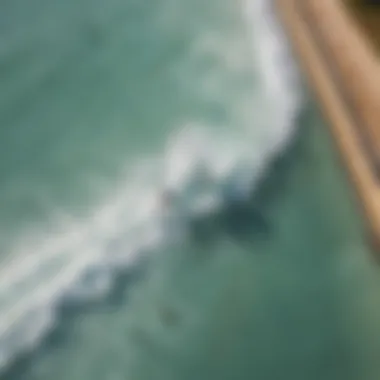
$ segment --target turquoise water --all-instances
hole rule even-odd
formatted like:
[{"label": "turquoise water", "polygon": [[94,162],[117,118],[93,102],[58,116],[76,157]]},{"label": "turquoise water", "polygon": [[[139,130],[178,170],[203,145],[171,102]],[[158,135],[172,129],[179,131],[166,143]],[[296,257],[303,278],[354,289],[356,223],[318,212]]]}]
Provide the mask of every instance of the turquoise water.
[{"label": "turquoise water", "polygon": [[[268,2],[198,1],[77,1],[3,1],[0,16],[0,108],[1,142],[0,187],[2,269],[0,273],[0,354],[3,379],[204,379],[283,378],[302,379],[371,379],[379,376],[380,331],[379,276],[365,237],[361,216],[322,118],[297,79],[297,73],[280,33],[269,17]],[[239,207],[205,209],[214,201],[220,205],[220,191],[226,180],[252,193],[251,200]],[[164,215],[157,205],[162,188],[170,188],[179,198],[187,215]],[[197,213],[197,222],[189,226],[187,218]]]}]

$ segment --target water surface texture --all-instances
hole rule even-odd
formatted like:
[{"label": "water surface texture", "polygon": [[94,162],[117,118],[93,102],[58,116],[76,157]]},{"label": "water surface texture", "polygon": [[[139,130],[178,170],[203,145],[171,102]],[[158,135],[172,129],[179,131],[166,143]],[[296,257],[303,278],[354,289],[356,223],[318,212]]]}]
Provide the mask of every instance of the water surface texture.
[{"label": "water surface texture", "polygon": [[[27,380],[211,379],[376,379],[380,374],[379,275],[365,238],[363,221],[325,124],[301,79],[280,28],[273,17],[270,0],[191,0],[106,0],[3,0],[0,6],[0,249],[0,362],[2,379]],[[168,207],[163,207],[160,196],[164,188],[173,196]]]}]

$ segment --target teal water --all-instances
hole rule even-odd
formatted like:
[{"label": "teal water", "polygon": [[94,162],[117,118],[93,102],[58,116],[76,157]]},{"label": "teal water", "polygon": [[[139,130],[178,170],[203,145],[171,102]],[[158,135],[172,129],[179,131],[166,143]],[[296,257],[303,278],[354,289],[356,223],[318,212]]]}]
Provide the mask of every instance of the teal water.
[{"label": "teal water", "polygon": [[[3,1],[0,16],[0,75],[3,81],[0,96],[1,143],[0,186],[2,269],[0,276],[0,355],[3,379],[205,379],[282,378],[303,379],[370,379],[379,377],[380,332],[379,277],[366,241],[362,219],[322,117],[306,95],[301,103],[291,70],[278,70],[291,64],[281,50],[267,42],[273,37],[261,23],[265,15],[262,1],[253,2],[257,7],[227,0],[191,1],[69,1]],[[192,206],[205,191],[214,197],[230,173],[255,191],[244,212],[207,216],[202,235],[179,236],[171,226],[160,240],[155,232],[163,227],[153,206],[162,187],[170,185]],[[211,187],[198,180],[196,166],[199,156],[214,175]],[[138,266],[138,258],[148,249],[146,260]]]}]

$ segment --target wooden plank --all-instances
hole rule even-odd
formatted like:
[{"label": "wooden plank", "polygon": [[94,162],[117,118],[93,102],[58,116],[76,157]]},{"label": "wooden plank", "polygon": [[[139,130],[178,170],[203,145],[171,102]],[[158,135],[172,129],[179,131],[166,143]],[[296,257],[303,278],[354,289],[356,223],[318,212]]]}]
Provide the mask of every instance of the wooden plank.
[{"label": "wooden plank", "polygon": [[[276,0],[276,5],[278,12],[293,45],[311,87],[315,92],[328,121],[333,135],[349,173],[369,222],[369,226],[378,247],[380,248],[380,190],[379,183],[371,166],[363,146],[358,137],[357,130],[367,128],[376,147],[380,147],[380,134],[374,125],[369,126],[365,124],[356,125],[353,117],[332,70],[316,41],[313,31],[324,29],[320,34],[322,41],[334,51],[330,58],[334,61],[344,82],[345,90],[351,92],[356,106],[362,114],[368,111],[371,115],[365,114],[365,122],[371,120],[380,126],[380,114],[374,109],[375,105],[380,109],[379,104],[380,97],[374,98],[378,91],[373,87],[373,83],[377,84],[380,79],[379,64],[371,54],[366,46],[361,44],[359,36],[353,37],[356,41],[348,47],[346,37],[355,35],[355,29],[343,32],[343,28],[350,28],[340,6],[330,7],[336,1],[322,0]],[[309,20],[305,20],[305,16],[301,11],[300,2],[312,12],[314,25]],[[365,71],[367,78],[360,74],[361,81],[357,78],[352,81],[352,76],[361,71]],[[331,32],[333,19],[335,31]]]}]

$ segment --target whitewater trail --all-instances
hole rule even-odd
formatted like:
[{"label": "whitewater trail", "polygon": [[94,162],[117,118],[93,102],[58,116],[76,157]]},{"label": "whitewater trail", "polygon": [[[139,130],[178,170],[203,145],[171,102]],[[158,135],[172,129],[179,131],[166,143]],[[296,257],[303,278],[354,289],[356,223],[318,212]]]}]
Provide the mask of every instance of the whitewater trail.
[{"label": "whitewater trail", "polygon": [[[135,165],[117,189],[104,204],[87,217],[77,221],[72,215],[62,214],[55,233],[36,238],[32,245],[27,239],[10,255],[12,261],[3,265],[0,274],[0,366],[5,366],[17,353],[34,348],[45,334],[57,323],[56,306],[63,300],[84,300],[105,295],[112,286],[114,271],[130,266],[146,252],[153,254],[154,250],[167,244],[182,235],[181,227],[175,232],[172,227],[178,223],[165,223],[159,203],[159,195],[163,188],[170,188],[188,205],[194,205],[203,197],[216,208],[220,205],[219,191],[223,182],[234,174],[234,181],[240,181],[239,186],[248,190],[252,189],[265,171],[272,158],[284,149],[293,136],[296,125],[295,121],[302,105],[299,81],[287,44],[271,10],[271,2],[263,0],[250,1],[245,0],[242,5],[252,47],[252,64],[259,72],[259,85],[260,99],[250,106],[260,110],[257,124],[239,138],[239,134],[216,134],[199,123],[186,123],[168,140],[166,150],[160,157],[153,157]],[[203,167],[207,168],[208,178],[200,180]],[[188,207],[189,213],[200,209]]]}]

